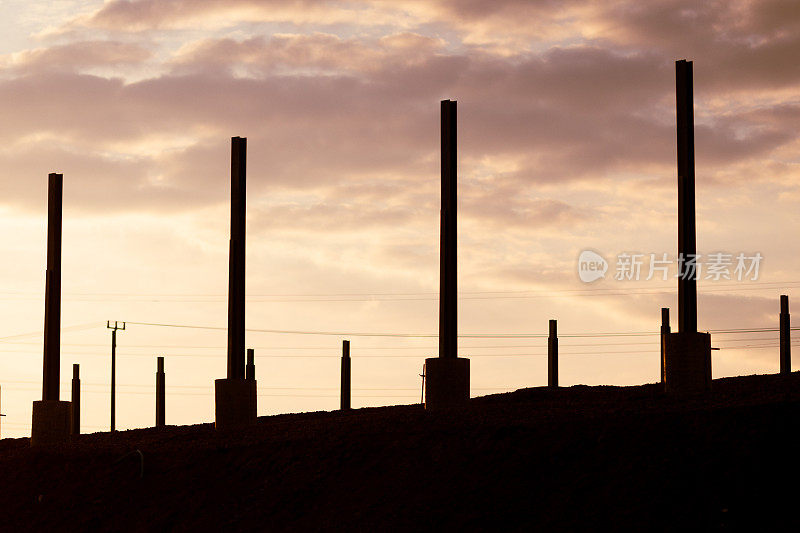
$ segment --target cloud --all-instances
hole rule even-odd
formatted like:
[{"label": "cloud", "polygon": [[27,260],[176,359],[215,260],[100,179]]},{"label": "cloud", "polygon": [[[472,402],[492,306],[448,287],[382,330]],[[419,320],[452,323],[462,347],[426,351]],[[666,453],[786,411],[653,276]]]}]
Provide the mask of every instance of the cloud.
[{"label": "cloud", "polygon": [[58,71],[73,72],[88,67],[119,67],[142,63],[151,58],[153,54],[149,49],[138,44],[112,41],[80,41],[43,48],[27,50],[5,57],[3,63],[14,73],[18,75],[27,75],[33,72],[54,70]]},{"label": "cloud", "polygon": [[282,0],[267,2],[252,0],[110,0],[90,14],[77,17],[55,31],[56,34],[88,28],[125,32],[157,31],[203,27],[217,29],[248,25],[278,24],[298,28],[321,28],[346,27],[372,30],[392,26],[410,30],[426,27],[441,28],[445,33],[456,32],[464,45],[488,47],[500,55],[528,49],[532,43],[563,41],[580,32],[582,15],[594,5],[584,0],[538,0],[534,1],[512,0],[493,1],[481,0],[403,0],[392,2],[372,2],[364,0]]},{"label": "cloud", "polygon": [[795,2],[780,0],[760,2],[734,1],[714,1],[699,3],[689,0],[658,0],[646,3],[616,2],[597,14],[595,19],[602,28],[597,34],[614,46],[623,46],[629,49],[656,51],[668,57],[695,59],[695,78],[715,93],[738,92],[760,89],[787,87],[800,81],[800,65],[793,59],[800,44],[800,6]]},{"label": "cloud", "polygon": [[196,23],[205,18],[229,16],[233,19],[248,19],[254,16],[263,16],[266,12],[281,13],[286,9],[309,10],[324,6],[325,0],[279,0],[266,3],[243,0],[224,1],[220,0],[112,0],[82,20],[86,25],[108,29],[137,30],[175,26],[184,23]]},{"label": "cloud", "polygon": [[387,62],[393,65],[412,65],[426,60],[444,48],[441,40],[406,32],[388,35],[373,41],[353,38],[343,39],[331,34],[315,33],[309,35],[297,34],[274,35],[268,39],[260,36],[238,41],[230,38],[205,40],[188,44],[181,48],[172,62],[177,72],[214,71],[218,70],[234,72],[242,68],[251,76],[261,76],[272,73],[285,75],[295,73],[307,75],[356,73],[381,70]]},{"label": "cloud", "polygon": [[543,228],[553,228],[559,231],[567,230],[576,223],[587,219],[588,213],[560,200],[531,197],[521,187],[505,185],[501,183],[492,183],[490,188],[480,188],[462,187],[461,195],[463,207],[460,212],[470,221],[488,228],[523,229],[527,231]]},{"label": "cloud", "polygon": [[412,219],[413,208],[392,207],[376,208],[369,205],[359,206],[324,203],[311,204],[305,203],[301,205],[273,205],[257,210],[251,217],[253,229],[257,231],[267,231],[278,228],[285,230],[313,231],[318,233],[340,231],[354,231],[373,232],[377,227],[398,226],[407,223]]},{"label": "cloud", "polygon": [[110,0],[94,12],[74,18],[57,31],[62,31],[84,27],[127,32],[138,32],[154,30],[193,28],[223,28],[242,23],[289,23],[295,25],[315,24],[328,26],[341,23],[378,24],[396,24],[406,15],[403,5],[342,0],[273,0],[266,2],[255,0]]},{"label": "cloud", "polygon": [[[184,210],[190,198],[203,203],[217,197],[196,192],[217,189],[226,183],[226,143],[233,134],[250,137],[252,190],[256,195],[270,189],[340,188],[353,183],[388,180],[408,187],[436,181],[438,161],[438,100],[448,96],[459,100],[460,175],[466,179],[484,179],[494,187],[512,187],[519,199],[534,185],[572,180],[596,181],[618,172],[672,172],[674,164],[673,87],[671,63],[648,54],[625,56],[595,47],[554,48],[545,54],[504,58],[488,55],[443,55],[434,43],[405,33],[393,37],[403,44],[361,43],[323,36],[209,42],[179,55],[181,69],[137,82],[57,71],[39,71],[0,81],[4,118],[0,131],[8,162],[25,156],[36,161],[32,148],[53,142],[63,153],[97,161],[98,168],[130,166],[130,171],[107,172],[109,182],[134,179],[140,189],[170,197]],[[793,115],[786,104],[744,110],[716,109],[701,112],[696,135],[699,167],[725,173],[734,165],[766,156],[794,139]],[[509,224],[540,220],[569,218],[568,210],[556,204],[536,204],[533,195],[529,207],[495,213]],[[232,54],[229,64],[282,65],[296,69],[313,65],[337,70],[321,77],[269,68],[243,77],[230,69],[217,70],[227,52]],[[324,51],[329,43],[359,49],[350,69],[337,66]],[[397,47],[417,50],[417,59],[410,63]],[[142,193],[129,196],[130,208],[150,196]],[[91,172],[89,162],[79,166],[81,175]],[[371,52],[381,61],[363,60]],[[493,190],[484,188],[485,198],[491,198]]]},{"label": "cloud", "polygon": [[[287,219],[297,214],[291,195],[301,193],[310,203],[305,218],[313,219],[341,200],[381,201],[379,191],[394,195],[391,216],[411,216],[414,205],[436,210],[438,167],[438,100],[449,97],[459,101],[459,146],[464,214],[490,225],[571,227],[585,223],[592,204],[559,199],[556,190],[540,191],[569,181],[574,192],[613,180],[628,197],[644,182],[663,189],[674,178],[674,49],[688,30],[689,40],[720,59],[735,58],[743,45],[779,59],[778,48],[791,41],[791,10],[775,3],[765,8],[741,4],[694,7],[677,1],[592,7],[584,2],[480,2],[394,3],[391,10],[431,19],[411,30],[397,26],[377,30],[368,16],[360,26],[370,31],[342,36],[308,27],[296,32],[266,35],[238,28],[233,36],[187,39],[167,26],[205,16],[254,21],[279,18],[294,10],[337,11],[337,21],[365,7],[361,2],[252,2],[110,1],[83,23],[99,27],[162,28],[149,36],[121,41],[79,41],[21,52],[0,82],[2,163],[18,165],[33,179],[54,168],[72,167],[75,183],[93,189],[102,178],[128,192],[127,209],[193,209],[224,200],[227,183],[227,142],[235,134],[249,137],[251,194],[286,195],[286,203],[273,204]],[[705,183],[724,185],[747,178],[767,181],[779,173],[787,183],[797,111],[793,103],[773,99],[777,78],[750,79],[737,96],[714,87],[736,73],[736,66],[706,68],[700,58],[696,67],[697,164]],[[541,12],[545,18],[576,17],[595,29],[575,35],[575,41],[502,50],[466,42],[466,35],[485,22],[518,26],[523,14]],[[29,194],[6,172],[4,203],[29,205]],[[354,227],[379,211],[342,216],[339,227]],[[106,209],[109,204],[88,193],[80,196],[84,209]],[[135,78],[115,77],[123,65],[146,64]],[[619,16],[619,31],[603,33],[614,16]],[[666,28],[656,27],[659,14],[667,14]],[[391,9],[384,4],[374,4],[366,12]],[[752,178],[752,167],[771,169]],[[462,27],[456,35],[441,28]],[[167,40],[181,47],[163,47]]]},{"label": "cloud", "polygon": [[800,8],[790,0],[771,0],[758,2],[717,0],[700,3],[690,0],[659,0],[637,3],[619,0],[599,4],[585,0],[403,0],[396,2],[373,2],[354,0],[281,0],[266,2],[255,0],[110,0],[92,13],[78,17],[63,27],[62,32],[83,28],[126,32],[161,31],[202,27],[231,28],[243,25],[280,25],[309,32],[327,28],[345,27],[372,33],[388,26],[401,27],[407,31],[431,30],[455,36],[453,45],[475,47],[506,56],[533,51],[555,44],[570,46],[579,43],[658,53],[671,58],[696,58],[718,90],[762,85],[768,81],[778,87],[797,81],[800,70],[793,58],[800,36]]}]

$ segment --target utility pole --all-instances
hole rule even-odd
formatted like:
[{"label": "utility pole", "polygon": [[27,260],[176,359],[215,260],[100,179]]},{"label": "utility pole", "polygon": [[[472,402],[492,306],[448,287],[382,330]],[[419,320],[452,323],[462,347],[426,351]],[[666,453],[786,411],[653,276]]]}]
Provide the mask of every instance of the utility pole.
[{"label": "utility pole", "polygon": [[107,321],[107,329],[112,329],[111,361],[111,387],[110,410],[110,431],[115,432],[115,364],[116,334],[118,330],[124,331],[126,326],[125,322],[120,323],[115,321],[112,327],[111,321]]}]

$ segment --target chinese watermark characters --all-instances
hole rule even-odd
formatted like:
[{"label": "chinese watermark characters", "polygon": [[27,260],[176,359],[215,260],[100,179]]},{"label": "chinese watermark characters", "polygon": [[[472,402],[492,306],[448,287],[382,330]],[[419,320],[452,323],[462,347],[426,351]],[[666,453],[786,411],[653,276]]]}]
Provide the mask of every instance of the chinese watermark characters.
[{"label": "chinese watermark characters", "polygon": [[675,257],[665,253],[619,253],[616,257],[616,262],[612,270],[603,256],[591,250],[583,250],[578,259],[578,273],[581,280],[588,283],[605,278],[608,271],[613,271],[613,279],[619,281],[648,281],[654,279],[665,281],[671,277],[675,278],[718,281],[722,280],[757,281],[763,256],[758,252],[748,254],[741,252],[737,254],[721,252],[712,253],[705,256],[701,254],[681,254]]}]

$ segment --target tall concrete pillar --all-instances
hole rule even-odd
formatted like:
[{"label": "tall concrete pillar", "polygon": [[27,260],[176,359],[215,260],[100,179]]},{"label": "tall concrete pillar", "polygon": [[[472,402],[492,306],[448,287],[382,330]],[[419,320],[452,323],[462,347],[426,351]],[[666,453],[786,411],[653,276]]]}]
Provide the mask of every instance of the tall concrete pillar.
[{"label": "tall concrete pillar", "polygon": [[666,339],[667,334],[671,333],[669,313],[669,308],[662,308],[661,311],[661,320],[662,318],[660,334],[661,332],[660,368],[660,378],[662,384],[665,381],[664,370],[665,353]]},{"label": "tall concrete pillar", "polygon": [[51,173],[48,177],[48,215],[47,238],[47,257],[45,299],[44,344],[43,365],[43,392],[42,401],[59,401],[60,373],[60,346],[61,280],[62,220],[63,175]]},{"label": "tall concrete pillar", "polygon": [[558,348],[557,325],[557,320],[550,319],[549,324],[548,349],[548,386],[552,388],[558,388]]},{"label": "tall concrete pillar", "polygon": [[48,231],[45,297],[44,347],[43,364],[43,391],[42,400],[33,402],[31,440],[31,446],[62,443],[69,439],[71,403],[59,401],[60,375],[60,337],[62,212],[63,174],[50,173],[48,179]]},{"label": "tall concrete pillar", "polygon": [[229,247],[228,335],[227,358],[227,378],[215,380],[215,427],[220,430],[255,423],[256,380],[246,380],[245,369],[245,237],[246,211],[246,138],[233,137],[231,153],[231,231]]},{"label": "tall concrete pillar", "polygon": [[439,357],[426,359],[426,408],[450,407],[465,404],[469,398],[469,360],[457,356],[457,132],[457,102],[444,99],[441,103],[441,201],[440,224],[440,294],[439,317]]},{"label": "tall concrete pillar", "polygon": [[341,393],[340,402],[340,410],[349,410],[351,407],[351,369],[350,346],[350,340],[343,340],[342,349],[341,372],[341,385],[340,389]]},{"label": "tall concrete pillar", "polygon": [[[678,247],[679,257],[687,260],[696,254],[695,192],[695,160],[694,147],[692,62],[682,60],[676,63],[677,148],[678,186]],[[697,331],[697,322],[696,271],[692,275],[678,276],[678,331],[688,333]]]},{"label": "tall concrete pillar", "polygon": [[780,295],[780,315],[779,319],[780,323],[780,374],[791,374],[791,355],[790,332],[790,319],[788,295]]},{"label": "tall concrete pillar", "polygon": [[440,290],[439,313],[439,358],[457,358],[457,352],[457,149],[457,101],[441,101],[441,198],[440,221]]},{"label": "tall concrete pillar", "polygon": [[245,379],[245,251],[246,219],[246,138],[234,137],[232,141],[231,164],[231,217],[229,251],[228,331],[227,372],[227,379]]},{"label": "tall concrete pillar", "polygon": [[71,435],[80,435],[80,385],[79,364],[73,364],[73,375],[71,385],[72,385],[71,408]]},{"label": "tall concrete pillar", "polygon": [[664,348],[664,385],[666,391],[679,393],[701,392],[711,388],[711,342],[709,333],[697,333],[697,294],[696,289],[697,269],[686,268],[686,262],[696,256],[695,192],[692,61],[681,60],[676,62],[677,155],[678,177],[678,250],[681,268],[678,278],[678,333],[666,333]]},{"label": "tall concrete pillar", "polygon": [[163,356],[158,356],[157,359],[156,386],[156,406],[155,423],[156,427],[165,427],[165,381],[164,358]]}]

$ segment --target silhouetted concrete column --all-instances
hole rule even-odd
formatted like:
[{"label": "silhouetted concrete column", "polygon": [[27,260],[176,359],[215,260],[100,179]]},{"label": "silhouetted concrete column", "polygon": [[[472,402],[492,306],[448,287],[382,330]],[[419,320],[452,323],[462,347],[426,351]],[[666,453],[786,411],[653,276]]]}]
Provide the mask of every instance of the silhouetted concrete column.
[{"label": "silhouetted concrete column", "polygon": [[245,378],[251,385],[252,389],[251,393],[252,397],[250,401],[250,416],[254,421],[257,417],[257,396],[255,388],[256,378],[255,370],[254,349],[247,349],[246,369]]},{"label": "silhouetted concrete column", "polygon": [[665,379],[664,370],[665,355],[666,337],[671,331],[669,313],[669,308],[661,308],[661,332],[660,375],[661,383],[664,383]]},{"label": "silhouetted concrete column", "polygon": [[227,378],[215,380],[215,425],[219,430],[254,423],[256,416],[256,380],[246,380],[245,369],[245,253],[246,195],[246,138],[233,137],[231,156],[231,231],[229,253],[228,335],[227,366]]},{"label": "silhouetted concrete column", "polygon": [[440,221],[440,291],[439,314],[439,358],[457,358],[457,352],[457,149],[457,102],[449,101],[441,101],[441,198]]},{"label": "silhouetted concrete column", "polygon": [[[695,191],[695,167],[694,144],[692,62],[682,60],[676,62],[677,151],[678,179],[678,255],[687,261],[696,255]],[[678,331],[683,332],[697,332],[696,269],[687,269],[684,263],[679,263],[680,268],[693,271],[690,275],[678,276]]]},{"label": "silhouetted concrete column", "polygon": [[72,391],[71,404],[71,435],[80,435],[80,385],[79,364],[73,364]]},{"label": "silhouetted concrete column", "polygon": [[165,427],[165,380],[164,357],[160,355],[157,359],[156,386],[156,427]]},{"label": "silhouetted concrete column", "polygon": [[692,66],[692,62],[681,60],[676,62],[677,155],[678,175],[678,248],[681,270],[678,277],[678,333],[666,333],[664,348],[664,389],[670,392],[698,392],[709,390],[711,386],[711,342],[709,333],[697,333],[697,294],[696,290],[697,268],[685,265],[696,256],[695,190]]},{"label": "silhouetted concrete column", "polygon": [[71,403],[59,401],[60,375],[60,339],[62,212],[63,174],[50,173],[48,179],[48,228],[47,261],[45,295],[44,350],[43,363],[43,391],[42,400],[33,402],[32,417],[31,445],[54,444],[66,441],[69,437]]},{"label": "silhouetted concrete column", "polygon": [[246,138],[234,137],[232,141],[231,166],[231,233],[229,247],[229,275],[227,379],[245,379],[245,257],[246,215]]},{"label": "silhouetted concrete column", "polygon": [[439,328],[439,357],[426,359],[426,408],[448,407],[466,403],[469,398],[469,360],[457,356],[457,132],[457,102],[444,99],[441,103],[441,201],[440,224],[440,293]]},{"label": "silhouetted concrete column", "polygon": [[788,295],[781,295],[780,298],[780,360],[780,374],[787,374],[791,373],[791,355],[790,332],[790,319]]},{"label": "silhouetted concrete column", "polygon": [[351,407],[351,370],[350,347],[350,340],[343,340],[342,349],[341,372],[341,387],[340,410],[349,410]]},{"label": "silhouetted concrete column", "polygon": [[255,380],[255,372],[254,353],[254,349],[247,349],[247,355],[246,366],[245,379],[250,380]]},{"label": "silhouetted concrete column", "polygon": [[48,198],[47,257],[45,299],[44,345],[43,368],[43,394],[42,399],[46,401],[59,401],[60,373],[60,324],[61,302],[61,267],[63,175],[51,173],[48,178]]},{"label": "silhouetted concrete column", "polygon": [[548,386],[554,388],[558,388],[558,348],[557,325],[557,320],[550,319],[549,324],[548,349]]}]

